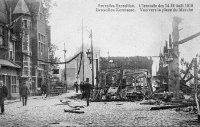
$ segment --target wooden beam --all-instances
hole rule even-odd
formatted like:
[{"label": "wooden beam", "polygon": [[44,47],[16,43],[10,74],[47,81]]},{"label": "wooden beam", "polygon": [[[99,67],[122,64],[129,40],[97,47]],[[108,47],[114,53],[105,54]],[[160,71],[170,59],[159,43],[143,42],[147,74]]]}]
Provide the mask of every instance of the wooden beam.
[{"label": "wooden beam", "polygon": [[177,44],[182,44],[197,37],[200,36],[200,32],[197,33],[186,38],[180,41],[176,42],[173,43]]},{"label": "wooden beam", "polygon": [[151,110],[161,110],[166,109],[179,108],[187,107],[191,106],[195,106],[197,104],[183,104],[181,105],[171,105],[165,106],[151,107],[150,111]]}]

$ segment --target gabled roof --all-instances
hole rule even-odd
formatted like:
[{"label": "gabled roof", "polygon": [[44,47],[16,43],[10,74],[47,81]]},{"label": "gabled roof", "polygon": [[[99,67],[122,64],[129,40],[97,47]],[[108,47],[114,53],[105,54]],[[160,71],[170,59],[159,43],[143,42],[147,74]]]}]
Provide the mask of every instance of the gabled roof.
[{"label": "gabled roof", "polygon": [[26,14],[30,15],[30,12],[24,0],[19,0],[13,12],[13,14]]}]

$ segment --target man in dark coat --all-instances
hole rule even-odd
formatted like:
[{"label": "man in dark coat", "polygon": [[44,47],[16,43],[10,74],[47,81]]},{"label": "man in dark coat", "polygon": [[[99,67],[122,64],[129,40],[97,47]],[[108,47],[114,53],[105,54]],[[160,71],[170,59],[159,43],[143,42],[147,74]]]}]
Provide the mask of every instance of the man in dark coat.
[{"label": "man in dark coat", "polygon": [[74,87],[77,94],[78,92],[78,85],[77,80],[74,84]]},{"label": "man in dark coat", "polygon": [[6,96],[7,98],[8,94],[8,90],[6,86],[4,84],[3,86],[3,81],[0,81],[0,101],[1,113],[4,113],[4,102]]},{"label": "man in dark coat", "polygon": [[83,92],[83,88],[84,82],[82,80],[80,84],[80,90],[82,94]]},{"label": "man in dark coat", "polygon": [[44,81],[41,87],[42,97],[43,95],[46,99],[47,95],[47,85]]},{"label": "man in dark coat", "polygon": [[27,101],[29,92],[28,86],[28,82],[25,82],[21,88],[20,91],[22,99],[22,103],[24,107],[25,106],[27,105]]},{"label": "man in dark coat", "polygon": [[89,82],[89,78],[86,78],[86,83],[85,81],[83,89],[84,91],[84,97],[85,97],[87,102],[87,106],[89,106],[89,102],[90,94],[92,87],[92,86]]}]

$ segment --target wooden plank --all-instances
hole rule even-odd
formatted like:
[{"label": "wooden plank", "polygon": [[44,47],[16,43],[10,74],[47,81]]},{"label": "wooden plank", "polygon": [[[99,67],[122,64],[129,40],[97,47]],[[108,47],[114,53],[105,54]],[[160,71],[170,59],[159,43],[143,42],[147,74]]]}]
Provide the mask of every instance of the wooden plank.
[{"label": "wooden plank", "polygon": [[179,108],[187,107],[191,106],[195,106],[195,104],[185,104],[181,105],[173,105],[163,106],[153,107],[149,110],[161,110],[166,109]]},{"label": "wooden plank", "polygon": [[83,111],[72,110],[68,110],[64,109],[64,112],[74,113],[83,114],[85,112]]}]

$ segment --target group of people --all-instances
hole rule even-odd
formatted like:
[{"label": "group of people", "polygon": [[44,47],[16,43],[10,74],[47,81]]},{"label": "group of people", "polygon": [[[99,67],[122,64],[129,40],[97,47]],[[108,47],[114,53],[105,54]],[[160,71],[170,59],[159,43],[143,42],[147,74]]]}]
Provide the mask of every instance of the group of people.
[{"label": "group of people", "polygon": [[[0,102],[1,112],[3,115],[4,111],[4,103],[5,99],[8,95],[8,88],[4,85],[3,81],[0,81]],[[26,82],[24,82],[22,86],[21,85],[19,92],[20,90],[20,102],[22,98],[22,102],[23,106],[26,106],[27,102],[28,94],[29,94],[29,90],[26,84]]]},{"label": "group of people", "polygon": [[[84,99],[85,98],[87,102],[87,106],[89,106],[89,100],[91,92],[93,88],[91,84],[89,82],[89,78],[86,78],[86,82],[82,81],[80,84],[80,90],[82,94],[81,99]],[[79,86],[77,82],[75,82],[74,85],[74,87],[76,91],[77,94],[78,92],[78,86]]]},{"label": "group of people", "polygon": [[[30,93],[28,86],[28,81],[24,82],[22,86],[21,86],[19,91],[20,95],[20,102],[21,100],[22,98],[22,105],[25,106],[27,105],[27,102],[28,96]],[[47,86],[45,82],[43,82],[41,86],[41,93],[42,97],[45,97],[46,99],[47,95]]]},{"label": "group of people", "polygon": [[[89,82],[89,78],[86,78],[86,82],[81,82],[80,85],[80,90],[82,94],[82,98],[80,99],[84,99],[85,98],[87,102],[87,106],[89,106],[89,100],[91,92],[93,87],[92,86]],[[28,81],[24,82],[20,87],[19,91],[20,97],[20,101],[22,101],[22,105],[25,106],[27,105],[27,102],[28,96],[30,93],[28,86]],[[3,81],[0,81],[0,101],[1,113],[4,113],[4,101],[5,99],[8,95],[8,91],[7,87],[3,84]],[[47,97],[47,86],[44,81],[41,86],[41,92],[42,96]],[[74,85],[76,91],[78,94],[78,88],[79,86],[77,82],[75,82]]]},{"label": "group of people", "polygon": [[[22,105],[25,106],[27,105],[28,96],[30,93],[28,86],[29,82],[27,80],[26,82],[22,82],[24,83],[20,86],[19,92],[20,96],[20,101],[22,101]],[[8,95],[8,88],[4,85],[3,81],[0,81],[0,105],[2,115],[4,112],[4,103],[5,99]],[[44,81],[41,87],[41,95],[45,97],[46,99],[47,95],[47,86]]]}]

